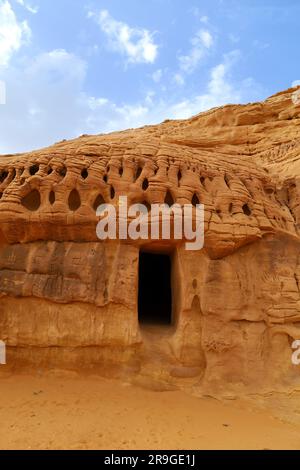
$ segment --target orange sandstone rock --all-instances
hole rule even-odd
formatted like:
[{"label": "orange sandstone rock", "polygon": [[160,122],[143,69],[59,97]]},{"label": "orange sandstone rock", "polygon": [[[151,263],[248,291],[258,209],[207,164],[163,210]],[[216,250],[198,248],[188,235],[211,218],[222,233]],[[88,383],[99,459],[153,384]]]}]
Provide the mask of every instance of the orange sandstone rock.
[{"label": "orange sandstone rock", "polygon": [[[226,390],[239,386],[255,389],[295,386],[300,372],[291,362],[291,345],[294,339],[300,339],[300,203],[300,101],[293,99],[298,89],[290,89],[260,103],[224,106],[183,121],[168,121],[159,125],[105,135],[85,136],[34,152],[0,157],[0,337],[8,346],[8,366],[68,367],[83,370],[93,369],[106,375],[133,378],[141,383],[170,387],[183,384],[197,384],[199,389]],[[98,241],[96,234],[96,209],[102,201],[117,204],[119,196],[128,195],[128,203],[162,203],[168,199],[181,204],[199,201],[205,205],[205,245],[203,251],[187,252],[182,241]],[[172,325],[143,325],[138,318],[139,256],[141,249],[154,253],[167,253],[171,257]]]}]

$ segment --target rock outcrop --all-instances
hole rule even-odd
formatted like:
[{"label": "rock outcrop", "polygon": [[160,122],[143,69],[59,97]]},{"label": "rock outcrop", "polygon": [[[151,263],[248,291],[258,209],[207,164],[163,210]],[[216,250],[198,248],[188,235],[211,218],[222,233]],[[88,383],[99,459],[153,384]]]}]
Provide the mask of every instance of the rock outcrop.
[{"label": "rock outcrop", "polygon": [[[226,390],[239,386],[254,389],[297,386],[300,371],[291,362],[291,343],[300,337],[300,101],[300,89],[294,88],[278,94],[261,103],[245,105],[230,105],[214,109],[184,121],[168,121],[159,125],[105,135],[85,136],[34,152],[0,157],[0,339],[6,341],[8,367],[65,367],[130,378],[146,383],[165,385],[197,384],[199,389]],[[158,242],[150,241],[99,241],[96,234],[96,209],[103,201],[117,204],[119,196],[128,195],[128,203],[163,203],[168,199],[180,204],[200,202],[205,205],[205,247],[197,252],[186,251],[181,241]],[[151,252],[168,252],[172,258],[173,324],[168,327],[140,325],[138,320],[139,252],[146,249]]]}]

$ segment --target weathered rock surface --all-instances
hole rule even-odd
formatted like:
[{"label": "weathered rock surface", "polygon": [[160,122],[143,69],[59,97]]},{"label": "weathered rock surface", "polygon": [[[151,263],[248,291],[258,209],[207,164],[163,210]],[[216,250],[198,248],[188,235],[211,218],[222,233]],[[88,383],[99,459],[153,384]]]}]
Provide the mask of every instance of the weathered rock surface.
[{"label": "weathered rock surface", "polygon": [[[95,369],[108,375],[134,377],[142,383],[173,385],[197,383],[200,388],[228,390],[237,385],[255,388],[295,387],[299,376],[299,369],[291,364],[291,343],[300,338],[300,100],[294,99],[297,88],[273,96],[264,102],[246,105],[230,105],[208,111],[185,121],[169,121],[159,125],[100,136],[84,136],[33,153],[0,156],[0,337],[8,346],[8,364],[28,366],[33,365]],[[198,201],[205,205],[205,248],[198,252],[188,252],[181,241],[173,240],[167,243],[118,241],[100,242],[97,238],[95,208],[103,201],[117,204],[118,196],[128,195],[128,203],[163,203],[167,197],[180,205]],[[169,328],[142,328],[138,321],[137,302],[139,253],[140,249],[158,250],[167,249],[172,253],[173,314],[175,323]]]}]

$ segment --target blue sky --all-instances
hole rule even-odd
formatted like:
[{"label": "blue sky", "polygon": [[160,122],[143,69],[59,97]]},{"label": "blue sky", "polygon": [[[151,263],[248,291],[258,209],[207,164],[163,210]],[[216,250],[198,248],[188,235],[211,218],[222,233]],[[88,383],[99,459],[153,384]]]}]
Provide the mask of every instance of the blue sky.
[{"label": "blue sky", "polygon": [[209,108],[228,103],[242,103],[260,100],[290,86],[300,80],[300,27],[300,1],[295,0],[75,0],[0,0],[0,96],[5,84],[6,92],[5,104],[0,104],[0,153],[10,153],[29,150],[48,145],[65,138],[72,138],[84,133],[94,134],[160,122],[168,118],[185,118]]}]

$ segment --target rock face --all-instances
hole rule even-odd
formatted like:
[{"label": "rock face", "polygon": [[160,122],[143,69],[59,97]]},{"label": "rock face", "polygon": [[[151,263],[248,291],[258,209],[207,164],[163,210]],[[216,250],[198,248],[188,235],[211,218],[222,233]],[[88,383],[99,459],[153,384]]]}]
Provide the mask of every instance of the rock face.
[{"label": "rock face", "polygon": [[[57,367],[96,371],[102,374],[132,378],[143,383],[165,386],[196,384],[200,390],[230,390],[236,386],[255,389],[296,386],[299,375],[299,369],[291,363],[292,342],[300,337],[300,110],[300,88],[280,93],[261,103],[227,106],[209,111],[184,121],[167,121],[160,125],[99,136],[85,136],[35,152],[0,157],[0,338],[6,342],[8,367]],[[205,204],[205,245],[202,251],[186,251],[183,241],[99,241],[96,234],[97,219],[95,210],[102,201],[117,205],[119,196],[128,196],[128,203],[163,203],[168,200],[182,205],[197,201]],[[172,324],[163,326],[156,318],[149,324],[139,321],[139,257],[143,251],[168,255],[171,259]]]}]

